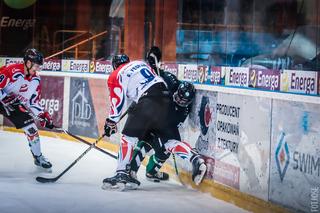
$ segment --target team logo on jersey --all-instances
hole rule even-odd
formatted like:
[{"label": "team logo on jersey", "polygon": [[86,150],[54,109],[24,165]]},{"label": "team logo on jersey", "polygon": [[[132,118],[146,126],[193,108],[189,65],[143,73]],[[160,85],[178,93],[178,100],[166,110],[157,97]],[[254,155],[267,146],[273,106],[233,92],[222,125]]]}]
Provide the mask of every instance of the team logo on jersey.
[{"label": "team logo on jersey", "polygon": [[12,69],[12,73],[14,73],[20,71],[20,69],[14,68]]},{"label": "team logo on jersey", "polygon": [[19,92],[26,92],[28,89],[28,85],[27,84],[23,84],[20,88]]}]

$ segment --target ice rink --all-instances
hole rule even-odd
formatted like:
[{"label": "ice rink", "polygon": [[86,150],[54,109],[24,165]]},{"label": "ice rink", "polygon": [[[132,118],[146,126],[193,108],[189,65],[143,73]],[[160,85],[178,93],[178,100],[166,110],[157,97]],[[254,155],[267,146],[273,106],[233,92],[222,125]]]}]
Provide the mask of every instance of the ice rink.
[{"label": "ice rink", "polygon": [[115,170],[116,160],[100,152],[93,149],[78,162],[77,164],[55,183],[37,183],[34,177],[39,176],[54,177],[62,171],[80,155],[89,146],[85,144],[72,142],[54,138],[45,137],[41,137],[41,142],[43,154],[50,160],[53,165],[53,172],[49,174],[41,172],[34,166],[32,157],[24,135],[19,133],[5,132],[0,129],[0,213],[14,213],[21,212],[25,213],[50,212],[92,212],[96,213],[103,212],[154,212],[168,213],[173,212],[193,213],[198,212],[204,213],[223,212],[229,213],[234,212],[247,212],[231,204],[214,198],[209,195],[201,193],[191,189],[187,189],[177,182],[173,181],[162,183],[153,183],[146,180],[144,176],[145,168],[141,167],[138,177],[142,184],[138,190],[125,192],[101,190],[102,181],[105,177],[112,176]]}]

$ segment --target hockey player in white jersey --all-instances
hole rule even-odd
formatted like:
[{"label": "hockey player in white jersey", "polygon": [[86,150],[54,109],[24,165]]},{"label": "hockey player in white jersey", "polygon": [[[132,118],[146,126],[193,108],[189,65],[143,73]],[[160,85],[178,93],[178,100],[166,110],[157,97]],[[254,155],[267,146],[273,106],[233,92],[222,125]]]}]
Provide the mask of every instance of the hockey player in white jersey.
[{"label": "hockey player in white jersey", "polygon": [[40,82],[40,78],[37,74],[43,63],[43,55],[35,49],[27,49],[23,58],[24,64],[16,64],[0,67],[0,112],[14,124],[17,129],[22,129],[26,135],[34,161],[35,165],[49,170],[53,165],[42,155],[39,136],[37,127],[35,123],[34,117],[38,117],[41,121],[40,124],[44,127],[51,129],[54,127],[50,114],[44,110],[42,106],[39,103],[41,91]]},{"label": "hockey player in white jersey", "polygon": [[[165,145],[166,150],[178,156],[191,162],[195,159],[199,159],[199,155],[193,152],[189,144],[181,142],[179,132],[176,124],[171,121],[170,116],[170,112],[174,107],[168,90],[162,78],[157,75],[144,61],[130,61],[127,55],[124,54],[115,56],[112,60],[114,70],[109,77],[108,82],[110,105],[110,111],[105,123],[105,135],[109,136],[117,132],[117,124],[123,111],[125,102],[130,101],[137,102],[134,110],[129,112],[122,134],[118,156],[118,163],[115,176],[103,179],[103,188],[118,188],[120,184],[124,184],[127,188],[135,188],[141,183],[130,175],[130,163],[132,156],[134,145],[152,132],[158,136]],[[194,163],[193,166],[199,167],[206,165]],[[199,171],[199,168],[194,169]]]}]

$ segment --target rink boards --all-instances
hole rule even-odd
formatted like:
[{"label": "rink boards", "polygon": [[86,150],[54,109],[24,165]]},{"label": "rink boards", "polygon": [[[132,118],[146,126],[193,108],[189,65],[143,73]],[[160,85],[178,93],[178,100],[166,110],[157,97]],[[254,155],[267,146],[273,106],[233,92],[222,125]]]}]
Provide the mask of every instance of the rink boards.
[{"label": "rink boards", "polygon": [[[316,192],[320,194],[320,105],[318,97],[230,88],[216,86],[196,85],[197,89],[196,100],[193,105],[191,115],[180,128],[182,138],[196,148],[205,156],[208,166],[207,178],[226,187],[250,196],[286,207],[307,212],[311,211],[311,202]],[[102,134],[104,122],[109,107],[105,76],[96,77],[92,74],[86,74],[92,78],[82,78],[83,74],[66,76],[61,76],[62,73],[56,73],[53,78],[51,73],[42,75],[42,102],[53,117],[56,123],[76,134],[92,138],[96,138]],[[182,161],[178,160],[179,167],[190,172],[190,167]],[[112,138],[112,143],[118,143],[118,135]],[[5,119],[3,125],[10,125]]]}]

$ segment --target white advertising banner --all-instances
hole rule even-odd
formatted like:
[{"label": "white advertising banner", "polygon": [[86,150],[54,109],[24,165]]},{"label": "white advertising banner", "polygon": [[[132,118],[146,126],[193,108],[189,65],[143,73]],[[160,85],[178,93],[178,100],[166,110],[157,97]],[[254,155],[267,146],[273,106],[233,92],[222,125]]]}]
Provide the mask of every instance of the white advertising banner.
[{"label": "white advertising banner", "polygon": [[304,94],[309,94],[316,95],[317,93],[317,87],[318,85],[317,80],[318,80],[317,76],[318,72],[307,71],[287,70],[282,70],[281,75],[280,90],[284,92],[288,92]]},{"label": "white advertising banner", "polygon": [[91,61],[90,64],[90,72],[93,73],[99,73],[112,74],[110,73],[114,70],[113,69],[111,61],[107,60],[102,60],[98,61]]},{"label": "white advertising banner", "polygon": [[0,60],[0,66],[3,66],[11,64],[19,63],[23,63],[23,58],[13,57],[1,57]]},{"label": "white advertising banner", "polygon": [[195,64],[179,64],[178,67],[178,79],[181,80],[192,82],[197,82],[198,78],[198,66]]},{"label": "white advertising banner", "polygon": [[[265,200],[269,199],[268,198],[269,156],[270,144],[270,131],[271,101],[270,99],[236,95],[199,90],[197,90],[195,101],[188,120],[180,129],[182,139],[190,143],[192,147],[196,147],[199,152],[204,156],[208,167],[206,178],[211,179],[215,181],[234,188],[246,193],[253,195]],[[185,163],[180,166],[186,169]]]},{"label": "white advertising banner", "polygon": [[268,170],[269,166],[270,128],[271,104],[271,100],[266,98],[260,98],[248,96],[241,96],[232,94],[218,93],[218,97],[216,107],[216,112],[217,116],[216,123],[216,138],[215,157],[216,161],[220,161],[238,168],[240,172],[239,183],[239,187],[240,191],[250,194],[265,200],[268,200],[268,180],[269,174]]},{"label": "white advertising banner", "polygon": [[47,59],[49,60],[44,60],[44,62],[42,66],[42,71],[61,71],[62,65],[62,64],[61,60],[57,59]]},{"label": "white advertising banner", "polygon": [[320,122],[320,106],[316,104],[311,104],[274,100],[272,118],[271,158],[270,181],[270,190],[269,192],[270,200],[279,204],[307,212],[312,212],[316,206],[312,204],[316,204],[319,212],[320,184],[320,136],[319,132]]},{"label": "white advertising banner", "polygon": [[244,87],[248,87],[249,83],[249,68],[245,67],[223,67],[225,75],[225,85],[230,86]]},{"label": "white advertising banner", "polygon": [[90,61],[88,60],[62,60],[62,71],[75,72],[89,72],[89,67]]}]

